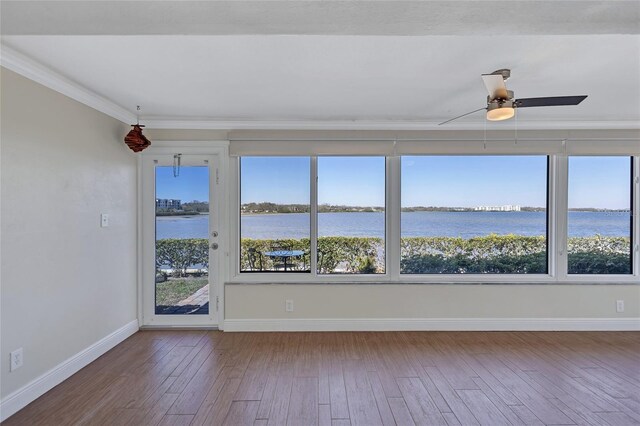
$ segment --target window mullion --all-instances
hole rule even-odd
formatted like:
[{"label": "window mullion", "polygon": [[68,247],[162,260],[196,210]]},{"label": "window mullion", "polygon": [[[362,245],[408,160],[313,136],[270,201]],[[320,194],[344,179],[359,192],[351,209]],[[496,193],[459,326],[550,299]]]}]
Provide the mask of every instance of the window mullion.
[{"label": "window mullion", "polygon": [[318,182],[318,176],[317,157],[310,157],[310,256],[309,254],[310,261],[311,275],[315,277],[317,274],[317,260],[318,216],[318,198],[317,194]]},{"label": "window mullion", "polygon": [[550,254],[553,258],[552,264],[555,265],[555,275],[558,281],[562,281],[567,280],[568,274],[568,190],[568,157],[564,154],[555,156],[555,166],[552,190],[554,194],[551,213],[554,217],[555,225],[550,228],[550,238],[552,242]]},{"label": "window mullion", "polygon": [[386,268],[392,281],[400,281],[401,229],[401,157],[395,156],[393,157],[387,157],[386,184],[386,228],[387,232],[386,239]]},{"label": "window mullion", "polygon": [[556,230],[557,219],[556,215],[557,179],[557,155],[548,155],[548,167],[547,171],[548,175],[548,180],[547,195],[548,199],[547,206],[547,248],[548,274],[552,277],[557,277],[557,248],[558,240]]},{"label": "window mullion", "polygon": [[640,156],[632,157],[633,164],[632,199],[633,203],[632,208],[633,219],[632,228],[632,242],[633,246],[631,248],[632,254],[632,258],[634,262],[634,267],[633,272],[635,276],[640,276]]}]

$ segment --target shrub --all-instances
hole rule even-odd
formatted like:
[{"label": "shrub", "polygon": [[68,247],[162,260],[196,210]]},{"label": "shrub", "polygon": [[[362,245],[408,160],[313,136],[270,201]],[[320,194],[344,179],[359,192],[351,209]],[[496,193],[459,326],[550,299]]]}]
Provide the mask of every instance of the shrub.
[{"label": "shrub", "polygon": [[572,274],[631,274],[631,262],[629,254],[611,253],[607,253],[595,251],[589,252],[568,253],[568,271]]},{"label": "shrub", "polygon": [[[542,236],[490,235],[467,239],[452,237],[410,237],[401,239],[401,272],[405,274],[504,273],[547,273],[546,238]],[[382,239],[362,237],[319,237],[318,242],[318,270],[322,274],[334,273],[338,270],[350,273],[367,273],[384,272],[384,247]],[[630,274],[630,238],[594,236],[590,237],[570,238],[568,242],[569,252],[568,260],[570,273],[599,274]],[[278,246],[285,246],[304,253],[300,258],[291,260],[292,269],[308,272],[310,263],[310,239],[241,239],[240,267],[242,271],[260,269],[264,271],[275,270],[274,260],[262,254]],[[156,252],[157,269],[166,265],[184,277],[187,268],[197,265],[208,268],[208,239],[165,239],[157,241]],[[255,250],[259,259],[258,265],[251,265],[249,250]]]},{"label": "shrub", "polygon": [[574,274],[631,274],[630,239],[625,237],[606,237],[597,235],[592,237],[574,237],[568,239],[568,272]]},{"label": "shrub", "polygon": [[156,241],[156,268],[159,269],[163,266],[167,266],[173,270],[175,274],[182,276],[186,275],[187,269],[191,266],[200,265],[204,268],[208,268],[209,257],[208,254],[208,240],[204,239],[162,239]]},{"label": "shrub", "polygon": [[485,273],[489,274],[510,273],[545,273],[547,268],[546,255],[545,251],[519,256],[502,255],[489,258],[472,258],[459,254],[448,258],[442,255],[414,255],[401,259],[401,272],[407,274],[443,274],[466,273]]},{"label": "shrub", "polygon": [[[325,274],[334,273],[339,266],[343,266],[344,270],[348,273],[357,273],[355,272],[367,273],[384,272],[384,263],[383,242],[381,238],[353,237],[318,237],[318,268],[320,273]],[[362,262],[371,262],[367,268],[371,272],[361,272]]]},{"label": "shrub", "polygon": [[[401,272],[409,274],[484,273],[543,273],[547,272],[546,249],[546,238],[509,235],[491,235],[484,237],[477,237],[468,239],[441,237],[411,237],[401,239]],[[600,274],[611,274],[630,273],[630,238],[594,236],[570,238],[568,242],[569,254],[569,273]]]},{"label": "shrub", "polygon": [[361,258],[359,264],[358,269],[358,273],[365,274],[372,274],[377,272],[376,262],[374,258],[370,257],[363,257],[365,258]]}]

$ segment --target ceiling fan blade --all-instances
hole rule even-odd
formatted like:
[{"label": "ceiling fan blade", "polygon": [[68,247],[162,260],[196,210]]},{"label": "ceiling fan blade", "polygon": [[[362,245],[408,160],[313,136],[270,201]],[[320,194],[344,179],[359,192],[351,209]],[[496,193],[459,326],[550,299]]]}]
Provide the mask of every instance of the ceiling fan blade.
[{"label": "ceiling fan blade", "polygon": [[448,120],[440,123],[437,125],[442,125],[458,119],[466,116],[477,112],[482,110],[486,110],[486,107],[484,107],[464,114]]},{"label": "ceiling fan blade", "polygon": [[500,74],[483,74],[482,78],[491,100],[498,98],[508,98],[508,95],[506,87],[503,76]]},{"label": "ceiling fan blade", "polygon": [[581,95],[579,96],[568,96],[550,97],[528,98],[519,99],[514,102],[516,107],[521,108],[531,107],[552,106],[577,105],[581,103],[589,95]]}]

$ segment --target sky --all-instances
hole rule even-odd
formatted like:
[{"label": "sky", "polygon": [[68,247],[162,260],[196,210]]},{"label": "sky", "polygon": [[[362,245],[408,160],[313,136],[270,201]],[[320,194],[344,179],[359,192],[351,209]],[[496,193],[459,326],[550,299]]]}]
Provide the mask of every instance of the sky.
[{"label": "sky", "polygon": [[569,157],[569,189],[568,204],[569,208],[580,208],[588,207],[614,209],[630,209],[631,203],[631,163],[629,157]]},{"label": "sky", "polygon": [[[547,159],[542,156],[409,156],[402,158],[402,206],[474,207],[480,205],[499,205],[510,204],[523,206],[542,207],[546,205]],[[385,162],[383,157],[318,157],[318,204],[358,206],[384,206]],[[241,161],[241,203],[270,201],[279,204],[308,204],[310,196],[309,182],[310,162],[309,157],[243,157]],[[569,208],[588,207],[618,209],[628,209],[630,205],[630,157],[569,157]],[[184,201],[208,201],[208,172],[206,167],[192,167],[182,166],[178,178],[173,177],[173,167],[156,167],[157,198],[175,198]]]},{"label": "sky", "polygon": [[209,174],[208,167],[204,166],[181,166],[178,177],[173,176],[173,166],[156,166],[156,198],[178,199],[184,202],[195,201],[209,201]]},{"label": "sky", "polygon": [[414,156],[402,158],[402,206],[471,207],[486,205],[514,205],[540,207],[546,206],[547,160],[545,156]]}]

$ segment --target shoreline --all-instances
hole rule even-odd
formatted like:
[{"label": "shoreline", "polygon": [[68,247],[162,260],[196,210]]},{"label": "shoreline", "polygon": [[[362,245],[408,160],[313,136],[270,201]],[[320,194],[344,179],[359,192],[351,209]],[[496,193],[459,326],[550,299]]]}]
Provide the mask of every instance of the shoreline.
[{"label": "shoreline", "polygon": [[[481,214],[492,213],[503,213],[507,214],[522,213],[546,213],[546,210],[532,210],[510,211],[491,211],[469,210],[402,210],[401,213],[477,213]],[[271,216],[297,214],[310,214],[310,212],[256,212],[246,213],[240,212],[240,216],[244,217],[257,216]],[[201,216],[209,216],[211,213],[201,213],[177,214],[168,214],[156,215],[156,218],[193,218]],[[581,209],[569,209],[568,212],[595,213],[630,213],[630,210],[603,210]],[[318,214],[332,214],[355,213],[386,213],[384,210],[380,211],[340,211],[318,212]]]}]

